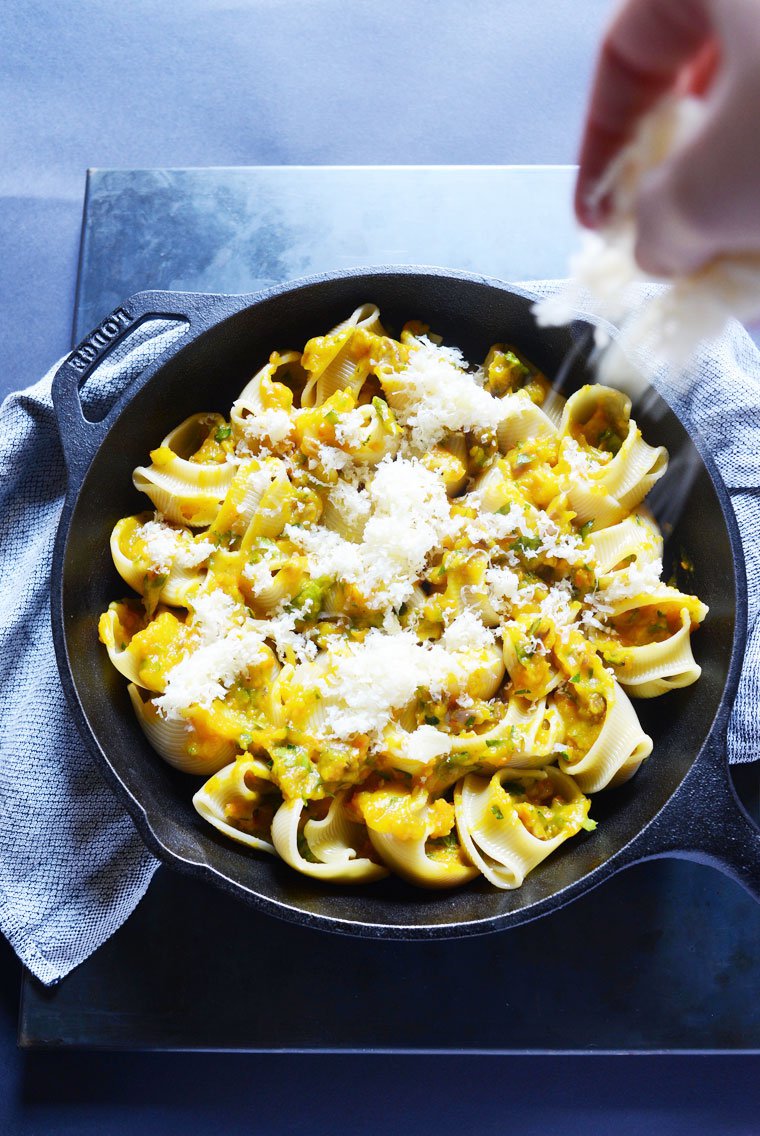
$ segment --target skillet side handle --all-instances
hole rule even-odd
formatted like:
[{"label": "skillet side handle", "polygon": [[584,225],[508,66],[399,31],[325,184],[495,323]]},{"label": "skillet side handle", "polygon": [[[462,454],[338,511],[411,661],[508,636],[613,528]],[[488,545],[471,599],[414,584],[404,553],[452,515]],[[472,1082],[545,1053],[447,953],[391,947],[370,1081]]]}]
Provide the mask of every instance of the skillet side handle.
[{"label": "skillet side handle", "polygon": [[656,833],[652,833],[659,850],[653,854],[687,859],[711,865],[738,882],[760,903],[760,829],[746,812],[733,787],[722,741],[711,740],[667,808],[655,820]]},{"label": "skillet side handle", "polygon": [[209,322],[207,317],[215,311],[222,297],[203,294],[147,291],[134,294],[102,321],[100,325],[84,338],[60,366],[53,379],[52,396],[69,477],[69,491],[78,487],[98,447],[108,431],[119,406],[120,399],[101,421],[91,421],[85,416],[80,399],[81,387],[97,366],[110,354],[117,344],[124,342],[147,318],[166,318],[185,322],[191,329],[200,323]]}]

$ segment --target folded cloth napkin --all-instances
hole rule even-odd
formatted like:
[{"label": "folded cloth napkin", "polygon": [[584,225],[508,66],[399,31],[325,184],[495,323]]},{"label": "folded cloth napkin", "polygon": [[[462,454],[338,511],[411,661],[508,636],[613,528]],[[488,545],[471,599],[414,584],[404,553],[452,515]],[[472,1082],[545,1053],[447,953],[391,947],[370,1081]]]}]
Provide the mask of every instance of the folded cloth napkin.
[{"label": "folded cloth napkin", "polygon": [[[49,575],[55,531],[65,491],[65,470],[51,398],[53,369],[31,389],[10,395],[0,409],[0,692],[4,714],[0,751],[0,927],[24,963],[46,984],[54,983],[83,961],[124,922],[145,892],[158,863],[142,844],[131,821],[89,758],[70,718],[59,683],[50,630]],[[669,396],[688,427],[696,426],[711,448],[732,497],[744,541],[750,585],[749,640],[746,661],[729,732],[729,757],[734,762],[760,757],[760,537],[760,352],[737,323],[698,360],[699,385],[681,396],[668,388]],[[145,324],[100,364],[82,389],[85,408],[102,410],[184,330],[172,322],[155,320]],[[533,282],[526,286],[540,295],[549,294],[557,284]]]}]

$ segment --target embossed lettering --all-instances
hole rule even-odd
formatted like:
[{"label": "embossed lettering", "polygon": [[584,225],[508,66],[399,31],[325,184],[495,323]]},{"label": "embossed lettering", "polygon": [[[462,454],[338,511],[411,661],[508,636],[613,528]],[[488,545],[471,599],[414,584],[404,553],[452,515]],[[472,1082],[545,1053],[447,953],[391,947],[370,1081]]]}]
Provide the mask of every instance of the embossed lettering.
[{"label": "embossed lettering", "polygon": [[133,321],[133,317],[124,309],[118,308],[77,347],[70,357],[69,362],[81,373],[85,372],[92,364]]}]

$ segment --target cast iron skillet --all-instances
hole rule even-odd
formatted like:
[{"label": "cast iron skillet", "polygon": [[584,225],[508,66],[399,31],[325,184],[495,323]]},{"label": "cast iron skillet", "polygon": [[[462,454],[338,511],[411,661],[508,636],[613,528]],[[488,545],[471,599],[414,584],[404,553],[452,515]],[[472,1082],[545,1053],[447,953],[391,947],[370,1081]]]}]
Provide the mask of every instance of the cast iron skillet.
[{"label": "cast iron skillet", "polygon": [[[122,676],[112,668],[95,632],[99,613],[128,590],[110,564],[109,536],[116,519],[147,507],[130,483],[132,471],[173,425],[200,409],[226,412],[237,393],[274,348],[301,347],[309,337],[325,332],[367,299],[378,304],[385,324],[398,331],[408,318],[422,319],[476,361],[493,341],[511,341],[552,378],[572,349],[567,391],[587,380],[584,349],[589,325],[548,331],[537,330],[530,312],[531,296],[495,281],[443,270],[404,267],[359,270],[312,278],[249,296],[231,296],[146,292],[131,297],[75,350],[56,374],[53,392],[70,479],[54,552],[51,589],[53,632],[63,687],[85,743],[130,812],[149,849],[168,864],[219,885],[265,911],[293,921],[354,935],[407,939],[464,936],[509,927],[552,912],[627,866],[652,857],[677,856],[710,863],[729,873],[760,899],[760,835],[739,804],[729,779],[725,753],[727,717],[736,689],[745,642],[746,596],[742,550],[726,489],[699,439],[690,440],[680,422],[653,391],[635,412],[647,440],[668,446],[673,466],[658,500],[666,512],[686,487],[684,469],[694,478],[681,511],[670,509],[675,527],[667,546],[687,550],[694,563],[693,577],[682,582],[710,605],[710,616],[693,641],[703,672],[698,685],[636,705],[644,725],[655,738],[655,751],[630,784],[595,797],[592,814],[601,822],[595,834],[576,837],[531,873],[521,890],[496,891],[483,879],[455,892],[424,892],[393,878],[370,887],[341,888],[306,879],[279,862],[225,840],[195,814],[190,801],[197,781],[170,768],[153,753],[136,724]],[[173,317],[186,322],[186,332],[136,379],[101,422],[85,419],[77,391],[109,349],[154,315]]]}]

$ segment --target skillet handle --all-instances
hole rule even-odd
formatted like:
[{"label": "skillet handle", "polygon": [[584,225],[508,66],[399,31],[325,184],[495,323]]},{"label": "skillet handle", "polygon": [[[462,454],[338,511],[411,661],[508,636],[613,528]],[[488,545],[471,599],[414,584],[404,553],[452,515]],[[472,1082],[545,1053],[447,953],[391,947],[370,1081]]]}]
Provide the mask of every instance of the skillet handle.
[{"label": "skillet handle", "polygon": [[713,739],[707,746],[668,807],[652,823],[658,830],[656,843],[660,845],[654,857],[661,855],[687,859],[711,865],[738,882],[760,903],[760,829],[747,814],[734,789],[730,776],[722,741]]},{"label": "skillet handle", "polygon": [[67,468],[70,491],[78,486],[95,453],[120,409],[120,398],[101,421],[92,421],[85,416],[80,398],[81,387],[92,372],[118,344],[124,342],[145,320],[167,318],[185,322],[192,329],[211,322],[209,315],[215,312],[220,302],[227,298],[206,294],[145,291],[133,295],[104,319],[96,329],[86,336],[60,366],[53,379],[52,396]]}]

